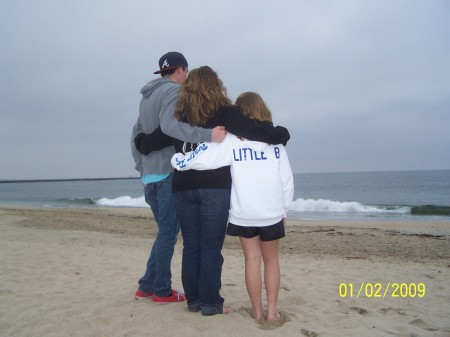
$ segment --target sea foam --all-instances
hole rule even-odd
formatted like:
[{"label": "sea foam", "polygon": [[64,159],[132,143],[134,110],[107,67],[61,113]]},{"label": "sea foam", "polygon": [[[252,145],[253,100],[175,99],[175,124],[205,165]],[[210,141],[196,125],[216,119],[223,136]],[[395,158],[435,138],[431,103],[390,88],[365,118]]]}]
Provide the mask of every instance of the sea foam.
[{"label": "sea foam", "polygon": [[295,212],[324,212],[347,213],[410,213],[410,207],[405,207],[401,206],[397,207],[388,206],[383,206],[365,205],[358,202],[344,202],[320,199],[316,200],[312,199],[305,199],[299,198],[291,203],[290,211]]},{"label": "sea foam", "polygon": [[[305,199],[299,198],[292,202],[289,212],[314,212],[347,213],[408,213],[411,211],[411,207],[401,206],[394,207],[392,206],[385,206],[365,205],[358,202],[344,202],[320,199],[316,200],[312,199]],[[129,196],[122,196],[112,199],[106,198],[102,198],[94,202],[98,206],[121,207],[148,207],[146,202],[144,196],[133,198]]]},{"label": "sea foam", "polygon": [[96,201],[95,203],[100,206],[122,207],[148,207],[148,205],[145,201],[145,197],[143,196],[135,198],[133,198],[129,196],[120,196],[122,197],[114,198],[115,199],[102,198]]}]

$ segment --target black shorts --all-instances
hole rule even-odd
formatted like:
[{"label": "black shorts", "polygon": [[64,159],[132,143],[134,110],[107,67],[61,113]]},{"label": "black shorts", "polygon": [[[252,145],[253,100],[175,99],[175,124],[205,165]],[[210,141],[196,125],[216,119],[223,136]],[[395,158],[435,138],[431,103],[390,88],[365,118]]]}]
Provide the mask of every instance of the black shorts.
[{"label": "black shorts", "polygon": [[285,230],[283,220],[273,225],[261,227],[250,227],[240,226],[230,223],[228,225],[227,230],[227,234],[231,236],[239,236],[245,238],[252,238],[259,235],[261,241],[271,241],[279,239],[285,237]]}]

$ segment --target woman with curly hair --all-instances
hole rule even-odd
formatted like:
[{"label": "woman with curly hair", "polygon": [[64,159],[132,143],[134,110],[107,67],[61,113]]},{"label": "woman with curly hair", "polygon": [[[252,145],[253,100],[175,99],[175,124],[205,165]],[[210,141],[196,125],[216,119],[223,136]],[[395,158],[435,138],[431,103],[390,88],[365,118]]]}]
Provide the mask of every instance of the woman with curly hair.
[{"label": "woman with curly hair", "polygon": [[[198,171],[198,170],[175,171],[173,179],[173,195],[183,237],[182,282],[187,299],[188,311],[199,312],[206,316],[227,313],[228,309],[224,305],[224,300],[220,294],[223,259],[221,252],[226,233],[230,204],[231,182],[230,165],[215,169]],[[230,133],[248,139],[273,144],[287,143],[289,136],[287,129],[280,127],[273,127],[271,123],[248,118],[243,116],[238,107],[234,106],[227,95],[226,89],[215,71],[206,65],[192,70],[180,90],[178,104],[174,116],[180,121],[205,128],[212,128],[223,125]],[[176,152],[183,153],[194,151],[198,145],[176,139],[172,139]]]}]

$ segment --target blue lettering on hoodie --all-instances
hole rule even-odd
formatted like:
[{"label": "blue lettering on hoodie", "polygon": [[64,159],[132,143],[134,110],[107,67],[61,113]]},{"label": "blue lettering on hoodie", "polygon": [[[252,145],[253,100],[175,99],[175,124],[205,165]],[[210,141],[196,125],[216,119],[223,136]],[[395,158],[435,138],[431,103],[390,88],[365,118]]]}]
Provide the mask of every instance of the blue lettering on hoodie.
[{"label": "blue lettering on hoodie", "polygon": [[275,156],[278,160],[280,157],[280,151],[279,147],[274,146],[276,147],[274,147]]},{"label": "blue lettering on hoodie", "polygon": [[267,158],[265,155],[264,151],[259,152],[255,151],[250,148],[240,148],[238,149],[233,149],[233,157],[234,161],[244,161],[263,160],[267,160]]},{"label": "blue lettering on hoodie", "polygon": [[184,158],[185,159],[178,160],[180,159],[176,158],[176,164],[179,168],[183,168],[187,166],[187,163],[194,159],[199,153],[208,149],[208,147],[205,143],[201,143],[189,156]]}]

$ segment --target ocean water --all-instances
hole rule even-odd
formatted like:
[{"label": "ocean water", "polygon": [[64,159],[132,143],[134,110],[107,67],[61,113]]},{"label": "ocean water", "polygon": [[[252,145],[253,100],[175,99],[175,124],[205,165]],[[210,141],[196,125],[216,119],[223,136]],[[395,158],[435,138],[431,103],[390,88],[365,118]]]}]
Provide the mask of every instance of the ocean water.
[{"label": "ocean water", "polygon": [[[429,170],[425,171],[364,172],[348,173],[315,173],[294,175],[295,191],[294,200],[288,215],[293,218],[323,220],[395,220],[410,221],[427,219],[450,221],[450,170]],[[143,186],[139,179],[124,179],[93,180],[14,182],[0,182],[0,204],[7,204],[58,207],[147,207],[143,194]]]}]

